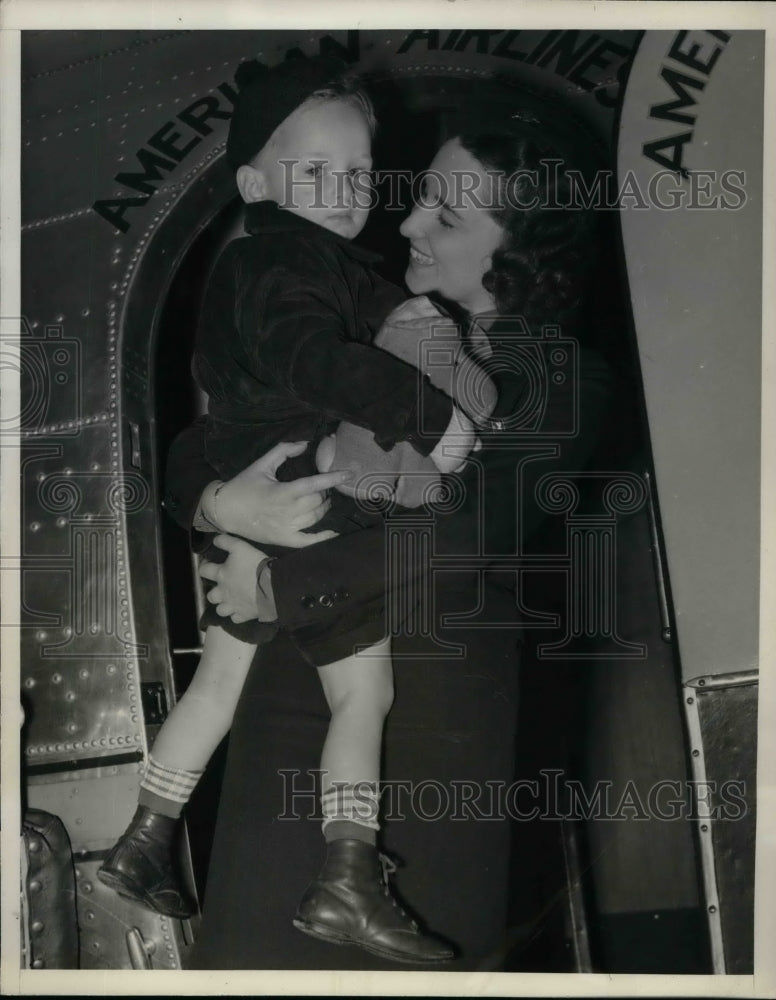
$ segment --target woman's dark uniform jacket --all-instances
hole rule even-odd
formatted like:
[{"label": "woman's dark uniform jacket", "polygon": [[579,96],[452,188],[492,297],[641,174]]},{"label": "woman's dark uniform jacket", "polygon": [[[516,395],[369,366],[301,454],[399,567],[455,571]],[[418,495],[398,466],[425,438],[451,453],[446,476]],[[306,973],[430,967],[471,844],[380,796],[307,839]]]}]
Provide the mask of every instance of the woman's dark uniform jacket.
[{"label": "woman's dark uniform jacket", "polygon": [[[357,949],[331,947],[297,932],[290,923],[300,895],[321,864],[323,849],[311,772],[318,768],[329,715],[316,673],[299,653],[309,639],[320,655],[322,635],[335,651],[338,634],[350,630],[358,617],[385,613],[385,531],[375,526],[285,554],[273,563],[273,586],[281,629],[275,640],[260,649],[246,682],[233,723],[200,931],[191,965],[198,968],[387,969],[397,967]],[[463,954],[449,969],[497,969],[509,949],[507,923],[510,823],[455,817],[455,788],[487,789],[486,782],[514,781],[520,628],[443,627],[437,620],[435,635],[401,633],[392,638],[396,698],[386,724],[383,759],[383,845],[406,863],[395,876],[398,891],[434,930],[459,943]],[[476,458],[485,472],[483,493],[470,489],[454,513],[436,515],[436,554],[505,554],[516,552],[516,499],[521,505],[523,541],[535,534],[545,515],[533,496],[538,477],[553,471],[573,475],[589,462],[613,398],[614,376],[597,354],[580,350],[576,378],[548,384],[540,440],[528,433],[522,443],[486,437]],[[177,438],[169,455],[165,508],[187,530],[204,487],[217,476],[205,458],[201,427],[194,426]],[[438,613],[465,614],[478,605],[476,574],[442,573],[434,593]],[[515,573],[489,574],[484,599],[489,621],[516,621]],[[498,418],[517,412],[532,390],[526,377],[517,373],[501,377]],[[539,440],[548,457],[525,464],[521,498],[515,498],[515,464]],[[569,408],[577,405],[577,433],[552,435],[569,425]],[[404,570],[412,574],[421,568],[417,562]],[[297,813],[302,819],[279,819]]]}]

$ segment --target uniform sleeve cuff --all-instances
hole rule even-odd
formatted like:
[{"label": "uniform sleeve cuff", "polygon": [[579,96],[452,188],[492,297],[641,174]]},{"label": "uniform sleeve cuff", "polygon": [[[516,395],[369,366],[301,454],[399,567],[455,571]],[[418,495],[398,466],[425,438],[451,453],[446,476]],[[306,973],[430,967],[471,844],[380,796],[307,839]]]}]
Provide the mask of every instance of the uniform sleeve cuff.
[{"label": "uniform sleeve cuff", "polygon": [[448,395],[424,380],[419,401],[406,426],[404,439],[408,441],[417,452],[426,457],[432,452],[450,424],[453,411],[453,401]]},{"label": "uniform sleeve cuff", "polygon": [[279,619],[273,591],[271,575],[271,568],[274,558],[267,557],[259,563],[256,573],[257,584],[256,589],[257,617],[260,622],[267,623],[275,623]]}]

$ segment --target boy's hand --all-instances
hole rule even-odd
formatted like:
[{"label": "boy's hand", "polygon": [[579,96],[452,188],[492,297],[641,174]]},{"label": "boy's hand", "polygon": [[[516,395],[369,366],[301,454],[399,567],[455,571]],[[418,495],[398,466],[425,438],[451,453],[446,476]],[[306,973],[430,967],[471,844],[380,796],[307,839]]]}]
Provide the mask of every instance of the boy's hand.
[{"label": "boy's hand", "polygon": [[475,425],[458,407],[454,407],[450,422],[443,436],[429,456],[439,471],[443,473],[454,472],[461,468],[470,452],[476,449],[477,438]]},{"label": "boy's hand", "polygon": [[216,586],[210,589],[206,596],[208,601],[216,606],[217,613],[224,617],[229,617],[237,624],[256,619],[260,613],[257,598],[257,582],[256,575],[258,566],[265,557],[264,553],[243,540],[224,535],[217,535],[214,540],[214,544],[230,553],[224,563],[201,562],[199,573],[202,578],[216,582]]},{"label": "boy's hand", "polygon": [[202,493],[201,508],[206,518],[221,531],[246,538],[258,543],[276,544],[294,548],[304,547],[336,536],[336,532],[305,533],[303,529],[311,527],[321,519],[331,505],[325,494],[330,488],[350,480],[354,474],[348,471],[333,471],[288,482],[278,482],[276,472],[287,458],[301,454],[307,446],[306,442],[279,444],[236,476],[217,488],[213,483]]}]

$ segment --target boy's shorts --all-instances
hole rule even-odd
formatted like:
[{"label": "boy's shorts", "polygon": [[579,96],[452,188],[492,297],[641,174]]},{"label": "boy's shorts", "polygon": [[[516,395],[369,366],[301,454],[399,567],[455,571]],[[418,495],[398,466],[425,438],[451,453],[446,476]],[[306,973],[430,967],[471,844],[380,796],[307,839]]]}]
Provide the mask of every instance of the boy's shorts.
[{"label": "boy's shorts", "polygon": [[[303,656],[315,666],[321,666],[352,654],[357,646],[373,645],[385,638],[386,627],[384,613],[362,613],[356,616],[352,611],[353,629],[348,628],[347,619],[338,618],[324,626],[318,625],[299,630],[300,642],[296,643]],[[382,515],[364,509],[352,499],[332,489],[330,510],[309,530],[309,534],[331,529],[342,536],[383,522]],[[270,642],[278,632],[279,624],[252,620],[238,625],[227,616],[221,617],[216,610],[216,606],[206,601],[206,608],[199,621],[199,629],[204,631],[211,626],[219,626],[236,639],[252,645],[262,645]],[[204,561],[219,563],[226,561],[228,552],[212,544],[199,554]],[[248,542],[273,558],[291,551],[288,547]],[[206,594],[216,584],[212,581],[204,581]]]}]

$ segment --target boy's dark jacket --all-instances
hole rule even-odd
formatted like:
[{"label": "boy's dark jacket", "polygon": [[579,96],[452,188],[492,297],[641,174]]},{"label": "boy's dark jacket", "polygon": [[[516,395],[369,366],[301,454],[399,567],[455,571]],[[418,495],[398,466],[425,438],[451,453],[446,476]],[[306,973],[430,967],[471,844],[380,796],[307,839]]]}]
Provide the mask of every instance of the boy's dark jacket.
[{"label": "boy's dark jacket", "polygon": [[[371,266],[380,258],[333,233],[268,201],[246,205],[246,237],[232,241],[220,256],[206,288],[192,367],[197,382],[209,397],[206,455],[223,478],[231,477],[281,441],[316,441],[344,419],[372,430],[379,445],[386,449],[405,439],[424,455],[429,454],[449,423],[453,406],[448,396],[424,382],[420,394],[417,369],[369,345],[388,313],[407,297],[400,290],[380,277]],[[315,472],[311,448],[302,459],[283,470],[290,478]]]}]

